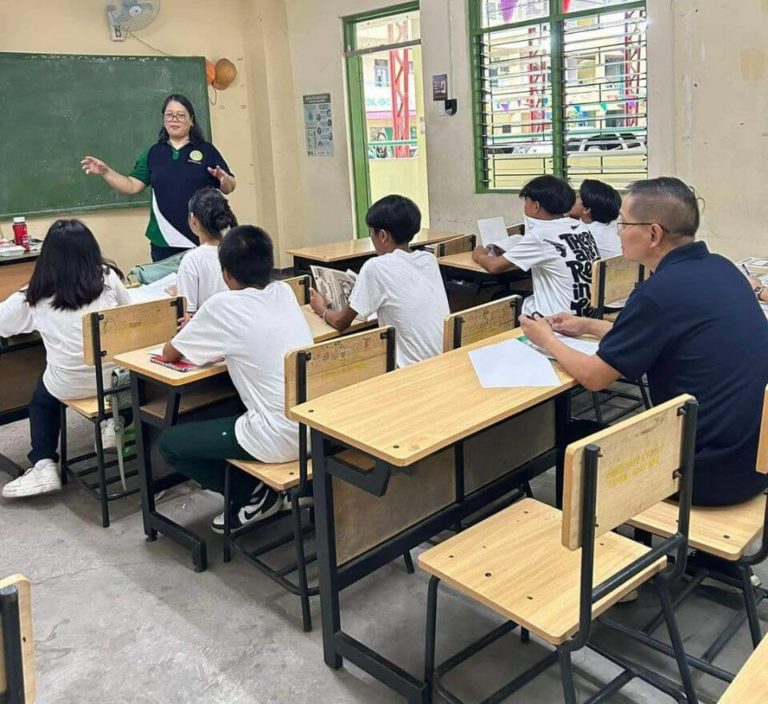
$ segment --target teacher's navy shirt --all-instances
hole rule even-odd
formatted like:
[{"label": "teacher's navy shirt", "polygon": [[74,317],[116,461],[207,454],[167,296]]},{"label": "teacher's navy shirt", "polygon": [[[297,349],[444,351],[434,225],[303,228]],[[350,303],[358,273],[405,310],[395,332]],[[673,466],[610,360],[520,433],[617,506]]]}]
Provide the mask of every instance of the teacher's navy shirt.
[{"label": "teacher's navy shirt", "polygon": [[653,403],[658,404],[685,393],[693,395],[699,402],[695,460],[693,502],[700,505],[725,505],[744,501],[762,491],[768,484],[768,477],[755,471],[757,450],[764,392],[768,379],[768,323],[746,278],[730,261],[719,255],[710,253],[704,242],[695,242],[675,248],[662,259],[653,275],[634,290],[612,329],[602,340],[597,355],[626,378],[635,379],[646,373]]}]

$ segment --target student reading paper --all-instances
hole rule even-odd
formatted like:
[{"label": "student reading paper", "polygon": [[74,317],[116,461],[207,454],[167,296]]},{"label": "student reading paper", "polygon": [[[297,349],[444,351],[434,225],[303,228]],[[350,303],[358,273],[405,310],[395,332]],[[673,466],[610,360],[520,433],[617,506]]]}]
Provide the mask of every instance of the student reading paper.
[{"label": "student reading paper", "polygon": [[381,326],[393,325],[396,332],[396,363],[399,368],[436,355],[442,351],[443,319],[450,312],[441,274],[435,256],[428,252],[411,250],[409,243],[420,230],[421,214],[414,201],[399,195],[389,195],[374,203],[367,212],[366,219],[371,239],[378,255],[364,264],[353,287],[348,305],[340,310],[331,310],[323,296],[312,290],[310,303],[314,311],[329,324],[339,330],[348,328],[358,315],[366,319],[375,314]]},{"label": "student reading paper", "polygon": [[[252,226],[238,226],[229,231],[218,250],[224,279],[230,290],[213,295],[163,350],[166,361],[178,361],[183,357],[196,364],[204,364],[223,356],[234,385],[246,410],[242,415],[179,425],[166,430],[160,438],[160,452],[172,467],[207,489],[223,494],[225,466],[227,458],[263,461],[269,463],[288,462],[298,458],[298,425],[286,418],[284,402],[284,356],[292,349],[313,344],[312,335],[294,294],[287,284],[271,280],[274,259],[272,241],[263,229]],[[232,482],[232,496],[235,507],[234,524],[239,525],[264,519],[285,508],[283,497],[246,473],[235,472]],[[212,529],[222,532],[224,519],[223,514],[214,518]]]},{"label": "student reading paper", "polygon": [[592,274],[591,265],[599,256],[595,241],[586,225],[566,215],[575,203],[575,192],[566,182],[553,176],[540,176],[528,182],[520,192],[520,198],[524,199],[525,233],[508,246],[502,256],[494,256],[488,247],[477,246],[473,253],[473,259],[490,273],[502,273],[515,267],[532,273],[533,295],[525,299],[522,311],[529,315],[536,312],[546,315],[566,310],[578,315],[593,315],[590,303]]}]

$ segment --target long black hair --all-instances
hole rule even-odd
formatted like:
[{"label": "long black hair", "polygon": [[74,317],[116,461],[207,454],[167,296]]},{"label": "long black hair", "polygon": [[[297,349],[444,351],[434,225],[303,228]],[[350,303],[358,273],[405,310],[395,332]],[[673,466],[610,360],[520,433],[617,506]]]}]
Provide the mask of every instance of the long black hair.
[{"label": "long black hair", "polygon": [[[164,116],[166,108],[171,101],[178,102],[184,106],[189,114],[192,124],[189,135],[190,143],[195,145],[205,141],[205,136],[196,118],[195,110],[189,98],[181,94],[169,94],[164,101],[161,110],[161,115]],[[159,134],[158,142],[163,143],[168,142],[169,136],[163,121]]]},{"label": "long black hair", "polygon": [[77,310],[93,302],[101,296],[105,287],[105,279],[108,265],[102,257],[100,248],[93,234],[85,224],[75,219],[59,219],[52,224],[46,236],[26,293],[27,302],[33,306],[45,299],[52,298],[52,308],[62,310]]},{"label": "long black hair", "polygon": [[190,213],[194,215],[206,232],[219,241],[222,239],[222,231],[238,225],[237,220],[226,198],[218,189],[211,187],[206,187],[195,192],[189,201],[188,208]]}]

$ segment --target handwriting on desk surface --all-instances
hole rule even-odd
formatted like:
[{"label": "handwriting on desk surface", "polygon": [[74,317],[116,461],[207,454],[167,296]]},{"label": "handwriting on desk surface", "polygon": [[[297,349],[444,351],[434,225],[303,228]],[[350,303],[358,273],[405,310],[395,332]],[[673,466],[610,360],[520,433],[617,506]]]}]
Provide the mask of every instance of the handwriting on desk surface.
[{"label": "handwriting on desk surface", "polygon": [[656,447],[648,448],[625,459],[613,466],[607,471],[606,476],[608,486],[612,488],[617,486],[655,467],[659,462],[661,455],[661,445]]}]

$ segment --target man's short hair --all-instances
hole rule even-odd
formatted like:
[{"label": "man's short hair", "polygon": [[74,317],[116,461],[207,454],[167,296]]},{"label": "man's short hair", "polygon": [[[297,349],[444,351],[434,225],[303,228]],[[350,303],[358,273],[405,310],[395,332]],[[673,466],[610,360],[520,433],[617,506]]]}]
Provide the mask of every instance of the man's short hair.
[{"label": "man's short hair", "polygon": [[587,179],[582,182],[579,192],[583,206],[589,209],[592,220],[603,223],[611,223],[618,218],[621,205],[621,196],[615,189],[608,184],[598,180]]},{"label": "man's short hair", "polygon": [[273,245],[270,236],[260,227],[249,225],[242,225],[232,228],[224,237],[222,243],[219,247],[219,260],[222,268],[242,286],[264,288],[271,282],[274,263]]},{"label": "man's short hair", "polygon": [[519,193],[519,198],[528,198],[538,203],[549,215],[562,215],[570,212],[575,202],[576,195],[572,187],[564,180],[551,175],[544,175],[533,179],[527,183]]},{"label": "man's short hair", "polygon": [[366,225],[376,231],[385,230],[389,232],[397,244],[404,244],[410,242],[421,229],[421,214],[417,205],[410,199],[401,195],[392,194],[382,198],[371,205],[366,215]]},{"label": "man's short hair", "polygon": [[632,183],[628,187],[628,193],[632,198],[632,210],[631,217],[639,222],[659,223],[672,238],[684,237],[695,237],[700,224],[700,213],[696,195],[692,188],[676,177],[661,177]]}]

